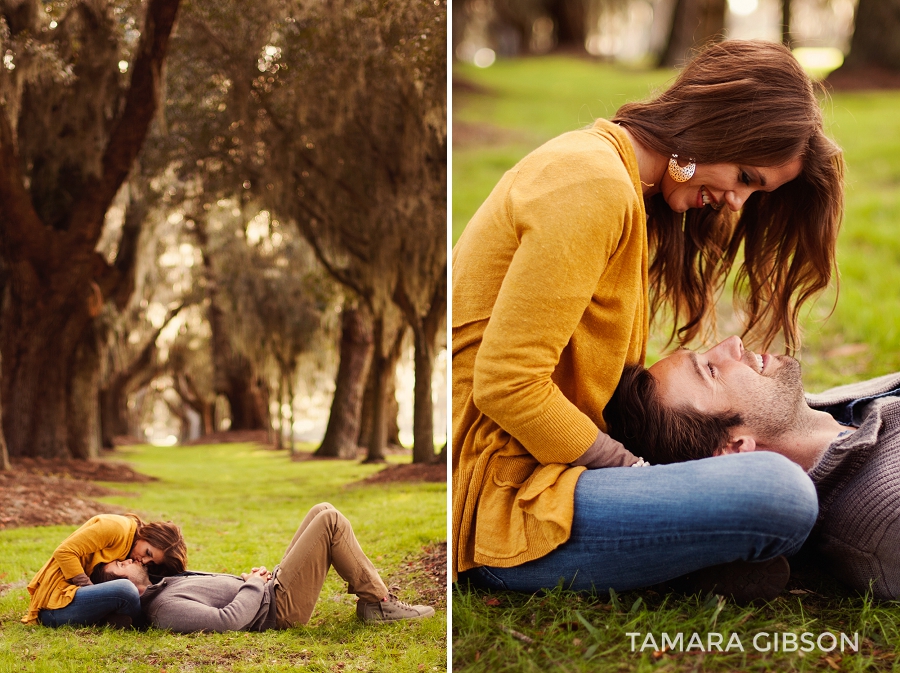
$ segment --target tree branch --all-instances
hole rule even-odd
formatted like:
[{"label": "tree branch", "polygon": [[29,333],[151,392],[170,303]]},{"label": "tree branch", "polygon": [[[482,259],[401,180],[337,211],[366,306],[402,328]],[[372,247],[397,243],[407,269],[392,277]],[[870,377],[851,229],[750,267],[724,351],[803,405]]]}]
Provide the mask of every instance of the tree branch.
[{"label": "tree branch", "polygon": [[21,170],[21,164],[7,113],[7,105],[0,101],[0,234],[0,242],[8,259],[14,261],[26,255],[34,263],[38,265],[45,263],[49,250],[49,232],[35,211],[29,194],[26,188]]},{"label": "tree branch", "polygon": [[149,0],[143,31],[131,69],[132,75],[123,110],[114,124],[102,161],[102,177],[93,184],[87,183],[84,196],[74,205],[69,233],[71,239],[95,242],[99,236],[105,214],[116,193],[126,178],[143,144],[158,106],[158,98],[162,83],[162,72],[169,39],[181,0]]}]

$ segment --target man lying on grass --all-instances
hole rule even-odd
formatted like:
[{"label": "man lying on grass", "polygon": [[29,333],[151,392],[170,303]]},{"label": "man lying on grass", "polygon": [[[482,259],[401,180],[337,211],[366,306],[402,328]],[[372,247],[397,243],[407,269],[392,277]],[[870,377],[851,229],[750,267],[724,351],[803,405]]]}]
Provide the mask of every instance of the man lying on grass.
[{"label": "man lying on grass", "polygon": [[731,337],[704,353],[681,349],[647,369],[637,366],[627,368],[604,415],[615,438],[654,465],[753,451],[773,451],[801,465],[815,484],[819,500],[819,516],[808,541],[833,575],[862,592],[871,587],[876,599],[900,598],[900,373],[835,388],[818,395],[803,395],[799,361],[784,355],[757,354],[745,349],[739,337]]},{"label": "man lying on grass", "polygon": [[128,560],[113,562],[100,567],[92,573],[95,583],[125,578],[131,580],[140,592],[142,611],[152,626],[179,632],[212,631],[219,632],[235,630],[254,631],[289,628],[309,621],[329,568],[333,567],[348,584],[348,592],[358,595],[356,613],[363,622],[382,622],[427,617],[434,614],[434,609],[427,606],[406,604],[390,594],[371,562],[363,552],[347,519],[330,504],[322,503],[312,508],[299,527],[281,562],[271,573],[262,566],[238,577],[233,575],[189,572],[165,578],[153,585],[144,567]]}]

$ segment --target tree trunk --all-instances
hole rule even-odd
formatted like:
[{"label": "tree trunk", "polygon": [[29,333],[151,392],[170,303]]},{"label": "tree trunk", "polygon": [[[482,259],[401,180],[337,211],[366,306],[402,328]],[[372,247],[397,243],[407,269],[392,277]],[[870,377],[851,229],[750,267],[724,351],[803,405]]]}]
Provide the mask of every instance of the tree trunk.
[{"label": "tree trunk", "polygon": [[415,329],[414,365],[415,369],[414,398],[414,428],[413,463],[429,463],[435,459],[433,417],[434,412],[431,387],[434,362],[434,351],[433,338],[430,342],[423,329]]},{"label": "tree trunk", "polygon": [[184,444],[188,442],[190,438],[190,424],[188,416],[188,406],[179,398],[178,405],[163,397],[163,400],[170,412],[179,422],[179,444]]},{"label": "tree trunk", "polygon": [[[142,424],[144,417],[144,413],[148,398],[148,388],[144,387],[136,390],[133,394],[132,399],[134,403],[126,417],[128,424],[128,435],[144,440],[145,438],[144,429]],[[128,396],[126,396],[126,406],[128,403]]]},{"label": "tree trunk", "polygon": [[69,449],[73,458],[87,460],[99,457],[101,445],[100,412],[99,404],[100,394],[100,365],[103,346],[96,321],[90,320],[76,349],[67,413]]},{"label": "tree trunk", "polygon": [[680,67],[692,58],[692,51],[713,40],[720,41],[724,36],[724,24],[726,8],[726,0],[676,0],[668,41],[660,60],[660,67]]},{"label": "tree trunk", "polygon": [[[90,320],[86,303],[87,283],[79,283],[76,273],[58,269],[39,277],[27,263],[12,266],[11,280],[0,320],[0,350],[3,354],[2,367],[2,397],[4,430],[10,457],[71,458],[68,415],[70,388],[76,372],[73,366],[78,346]],[[24,268],[28,269],[20,276],[16,272]],[[80,293],[76,290],[79,286],[85,291]]]},{"label": "tree trunk", "polygon": [[294,403],[293,372],[288,374],[286,385],[288,409],[288,443],[290,454],[292,457],[296,455],[296,448],[294,440]]},{"label": "tree trunk", "polygon": [[782,43],[789,48],[792,48],[791,27],[791,18],[792,4],[791,0],[782,0]]},{"label": "tree trunk", "polygon": [[873,67],[900,73],[900,17],[900,0],[859,0],[855,21],[855,28],[850,47],[850,51],[842,68],[849,70],[865,67]]},{"label": "tree trunk", "polygon": [[[9,459],[7,446],[4,433],[2,420],[3,416],[2,411],[2,401],[0,401],[0,471],[7,471],[11,470],[11,465]],[[0,369],[2,369],[2,360],[0,360]],[[2,296],[2,292],[0,292],[0,296]]]},{"label": "tree trunk", "polygon": [[230,430],[265,430],[269,422],[269,414],[267,406],[268,395],[264,385],[254,373],[252,365],[248,359],[234,352],[225,364],[226,370],[224,374],[224,388],[220,391],[227,399],[229,403],[231,418]]},{"label": "tree trunk", "polygon": [[556,27],[557,49],[572,52],[581,53],[585,52],[586,28],[586,11],[585,0],[550,0],[547,7]]},{"label": "tree trunk", "polygon": [[434,435],[433,420],[434,412],[431,388],[438,330],[445,323],[447,299],[446,284],[446,263],[439,274],[424,316],[420,314],[402,285],[398,284],[394,297],[395,303],[400,307],[413,330],[414,338],[414,364],[415,370],[413,432],[414,437],[413,456],[413,463],[431,463],[434,459]]},{"label": "tree trunk", "polygon": [[387,444],[388,424],[387,394],[389,378],[394,375],[394,369],[388,362],[388,357],[375,353],[372,360],[370,377],[373,384],[371,395],[371,424],[366,442],[367,454],[364,463],[376,463],[385,462],[384,450]]},{"label": "tree trunk", "polygon": [[271,430],[270,412],[268,407],[269,395],[265,382],[258,377],[250,360],[234,348],[228,329],[226,317],[218,301],[219,290],[209,251],[209,243],[205,220],[199,217],[195,221],[198,241],[202,255],[204,271],[207,282],[207,297],[209,304],[207,315],[211,332],[211,352],[214,374],[214,389],[217,395],[222,395],[228,400],[231,417],[230,430]]},{"label": "tree trunk", "polygon": [[283,441],[283,417],[281,412],[282,408],[282,401],[284,397],[283,378],[279,373],[278,387],[276,395],[277,395],[277,411],[275,415],[275,420],[273,424],[276,428],[275,447],[276,450],[281,450],[284,448]]},{"label": "tree trunk", "polygon": [[[385,458],[384,450],[388,442],[390,407],[388,403],[388,392],[395,388],[391,384],[395,375],[396,365],[399,360],[405,327],[398,329],[392,340],[383,340],[384,317],[375,319],[374,334],[375,347],[371,365],[370,376],[373,386],[371,397],[372,405],[371,426],[367,441],[367,450],[366,463],[384,462]],[[384,353],[378,344],[385,344],[387,347]]]},{"label": "tree trunk", "polygon": [[[124,367],[112,373],[101,387],[99,392],[101,444],[104,448],[114,449],[114,438],[119,435],[133,434],[131,430],[127,402],[129,391],[148,385],[160,370],[153,365],[157,351],[156,342],[162,331],[184,307],[183,303],[176,308],[169,311],[162,325],[153,332],[147,342],[135,358]],[[190,391],[184,390],[178,372],[173,372],[176,392],[205,419],[204,403],[197,393],[190,395]],[[212,424],[211,417],[208,425],[204,420],[204,432],[210,433]],[[189,377],[184,374],[184,383],[192,388]]]},{"label": "tree trunk", "polygon": [[[360,423],[358,439],[358,445],[364,447],[368,445],[371,434],[374,415],[376,382],[374,371],[370,365],[365,387],[360,418]],[[402,446],[399,437],[399,405],[396,399],[396,382],[395,377],[389,377],[384,394],[386,408],[387,428],[386,445]]]},{"label": "tree trunk", "polygon": [[130,434],[127,404],[127,396],[124,390],[124,381],[113,380],[107,388],[102,388],[99,395],[100,405],[101,435],[101,444],[103,448],[114,449],[116,436]]},{"label": "tree trunk", "polygon": [[363,395],[373,352],[373,340],[371,320],[365,309],[345,307],[342,317],[342,327],[340,351],[340,361],[335,386],[335,390],[326,431],[321,444],[315,453],[316,457],[334,457],[344,459],[355,459],[358,451]]}]

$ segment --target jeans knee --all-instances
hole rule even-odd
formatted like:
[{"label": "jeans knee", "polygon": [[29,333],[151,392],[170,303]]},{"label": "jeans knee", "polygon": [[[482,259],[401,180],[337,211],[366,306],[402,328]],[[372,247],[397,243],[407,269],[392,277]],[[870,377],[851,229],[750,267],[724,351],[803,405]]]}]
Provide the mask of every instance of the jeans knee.
[{"label": "jeans knee", "polygon": [[744,505],[748,513],[760,523],[769,527],[772,535],[782,539],[787,547],[779,553],[793,553],[797,551],[810,532],[818,517],[818,502],[816,490],[812,481],[802,468],[783,456],[770,452],[743,454],[741,477],[743,484]]},{"label": "jeans knee", "polygon": [[140,592],[130,579],[118,579],[105,583],[110,589],[110,595],[121,601],[123,605],[129,605],[140,604]]}]

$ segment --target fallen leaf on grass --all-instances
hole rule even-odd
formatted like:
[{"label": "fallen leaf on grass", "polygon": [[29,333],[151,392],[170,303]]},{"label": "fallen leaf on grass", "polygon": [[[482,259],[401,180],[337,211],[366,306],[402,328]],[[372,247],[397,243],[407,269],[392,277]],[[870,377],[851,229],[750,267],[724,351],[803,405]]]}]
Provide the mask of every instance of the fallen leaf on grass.
[{"label": "fallen leaf on grass", "polygon": [[827,657],[827,655],[824,659],[831,668],[835,670],[840,670],[839,663],[841,659],[840,657]]},{"label": "fallen leaf on grass", "polygon": [[574,638],[572,641],[572,645],[578,647],[576,646],[580,646],[582,644],[582,640],[579,638]]},{"label": "fallen leaf on grass", "polygon": [[799,589],[794,589],[789,591],[789,593],[796,595],[801,595],[810,593],[811,592],[805,590]]},{"label": "fallen leaf on grass", "polygon": [[498,598],[490,596],[484,596],[483,601],[486,606],[496,607],[501,605],[501,600]]}]

